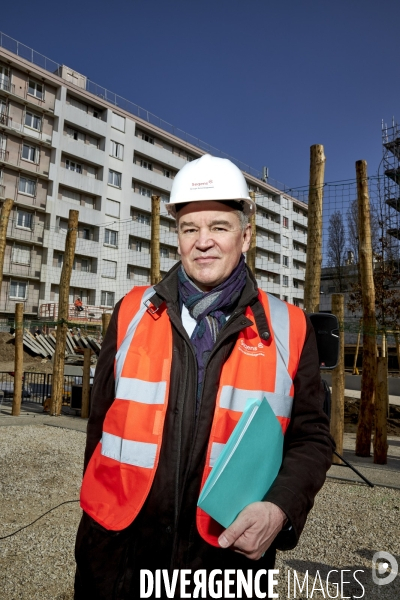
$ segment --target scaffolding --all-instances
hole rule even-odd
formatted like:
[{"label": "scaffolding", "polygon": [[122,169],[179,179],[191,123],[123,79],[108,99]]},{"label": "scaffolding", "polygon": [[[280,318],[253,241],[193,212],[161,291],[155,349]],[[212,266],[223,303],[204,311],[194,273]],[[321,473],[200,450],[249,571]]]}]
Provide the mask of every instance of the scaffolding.
[{"label": "scaffolding", "polygon": [[387,232],[394,242],[391,245],[392,251],[397,261],[400,261],[400,257],[398,252],[400,236],[400,127],[393,117],[391,127],[382,122],[382,134],[383,156],[382,163],[384,175],[383,181],[384,189],[384,201],[385,199],[387,222]]}]

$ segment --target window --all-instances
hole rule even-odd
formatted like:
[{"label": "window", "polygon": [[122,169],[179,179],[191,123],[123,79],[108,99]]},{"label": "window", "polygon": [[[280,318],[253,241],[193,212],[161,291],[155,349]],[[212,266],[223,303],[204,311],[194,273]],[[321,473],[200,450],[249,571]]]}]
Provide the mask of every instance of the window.
[{"label": "window", "polygon": [[89,272],[91,271],[88,259],[81,259],[81,271],[85,272]]},{"label": "window", "polygon": [[125,130],[125,117],[119,115],[113,112],[112,115],[111,125],[112,127],[124,132]]},{"label": "window", "polygon": [[36,163],[38,162],[39,156],[39,149],[35,147],[25,144],[23,144],[22,149],[22,158],[29,161]]},{"label": "window", "polygon": [[283,286],[286,287],[289,285],[289,277],[285,275],[283,275]]},{"label": "window", "polygon": [[142,139],[145,141],[154,145],[154,138],[148,135],[149,134],[142,133]]},{"label": "window", "polygon": [[10,72],[8,67],[1,65],[0,66],[0,89],[8,91],[10,88]]},{"label": "window", "polygon": [[289,199],[286,197],[282,197],[281,202],[282,207],[288,209],[289,207]]},{"label": "window", "polygon": [[66,169],[69,170],[73,171],[80,174],[82,173],[82,165],[68,159],[66,161]]},{"label": "window", "polygon": [[123,144],[116,142],[111,140],[111,150],[110,155],[121,160],[123,159],[123,152],[124,148]]},{"label": "window", "polygon": [[19,182],[19,192],[29,195],[33,196],[35,195],[36,187],[36,182],[27,178],[21,176]]},{"label": "window", "polygon": [[141,252],[142,250],[142,241],[140,240],[135,240],[135,249],[137,252]]},{"label": "window", "polygon": [[106,199],[106,214],[114,217],[119,218],[120,216],[120,203],[116,201],[108,199]]},{"label": "window", "polygon": [[288,302],[288,296],[284,295],[283,296],[283,300],[286,302]]},{"label": "window", "polygon": [[38,83],[32,80],[29,80],[28,87],[28,94],[33,96],[41,100],[43,100],[44,96],[44,89],[43,84]]},{"label": "window", "polygon": [[144,213],[134,211],[130,214],[132,214],[132,219],[142,224],[149,225],[150,225],[150,216]]},{"label": "window", "polygon": [[109,169],[108,184],[112,185],[116,187],[121,188],[121,177],[122,177],[121,173]]},{"label": "window", "polygon": [[10,295],[9,293],[10,298],[21,299],[25,300],[27,296],[27,282],[15,281],[11,281],[10,284]]},{"label": "window", "polygon": [[20,228],[32,229],[33,213],[28,212],[20,210],[18,210],[17,215],[17,227]]},{"label": "window", "polygon": [[102,265],[102,275],[103,277],[112,278],[116,279],[116,276],[117,262],[104,259],[103,258]]},{"label": "window", "polygon": [[170,178],[171,178],[171,171],[167,169],[163,169],[165,170],[163,172],[165,177]]},{"label": "window", "polygon": [[31,258],[30,248],[27,246],[16,244],[12,247],[11,260],[14,263],[29,265],[30,263],[30,256]]},{"label": "window", "polygon": [[104,306],[110,307],[114,307],[115,299],[115,293],[113,292],[105,291],[101,291],[101,305]]},{"label": "window", "polygon": [[38,131],[42,130],[41,129],[41,117],[29,112],[28,111],[25,115],[25,126],[29,127]]},{"label": "window", "polygon": [[90,240],[93,239],[93,235],[91,229],[89,228],[83,228],[81,234],[82,239]]},{"label": "window", "polygon": [[169,252],[168,248],[161,246],[160,247],[160,256],[163,258],[168,258],[169,256]]},{"label": "window", "polygon": [[105,229],[104,244],[110,245],[116,247],[118,246],[118,232],[113,230]]},{"label": "window", "polygon": [[139,191],[140,195],[151,198],[152,194],[152,190],[148,188],[140,186]]},{"label": "window", "polygon": [[287,217],[283,217],[283,226],[284,228],[288,228],[289,226],[289,219]]},{"label": "window", "polygon": [[289,265],[289,260],[288,256],[283,255],[282,258],[282,262],[283,266],[284,266],[288,267]]},{"label": "window", "polygon": [[295,279],[294,278],[293,283],[294,288],[298,289],[299,288],[299,284],[298,280]]},{"label": "window", "polygon": [[289,246],[289,238],[286,236],[282,236],[282,246],[286,248],[290,247]]},{"label": "window", "polygon": [[139,165],[140,163],[140,166],[146,169],[151,171],[153,170],[153,166],[152,163],[148,162],[149,161],[143,160],[141,158]]},{"label": "window", "polygon": [[165,194],[161,194],[161,201],[165,203],[169,203],[170,199],[170,197],[169,196]]}]

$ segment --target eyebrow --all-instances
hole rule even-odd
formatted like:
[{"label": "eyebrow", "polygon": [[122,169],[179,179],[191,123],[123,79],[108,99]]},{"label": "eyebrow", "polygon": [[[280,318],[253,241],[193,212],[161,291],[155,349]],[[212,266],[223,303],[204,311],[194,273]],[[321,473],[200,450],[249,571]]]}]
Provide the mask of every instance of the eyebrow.
[{"label": "eyebrow", "polygon": [[[228,227],[232,227],[234,225],[228,221],[221,219],[217,219],[212,221],[209,225],[209,227],[211,227],[217,225],[224,225]],[[193,221],[189,222],[185,221],[181,221],[179,225],[180,228],[191,226],[198,227]]]}]

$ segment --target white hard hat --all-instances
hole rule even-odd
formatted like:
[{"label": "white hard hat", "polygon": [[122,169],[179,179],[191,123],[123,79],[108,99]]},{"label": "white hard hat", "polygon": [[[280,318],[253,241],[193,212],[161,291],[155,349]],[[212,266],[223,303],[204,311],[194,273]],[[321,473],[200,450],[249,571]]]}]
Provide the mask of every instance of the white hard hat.
[{"label": "white hard hat", "polygon": [[171,216],[176,216],[176,204],[200,201],[235,201],[242,202],[245,214],[255,213],[255,203],[250,197],[246,181],[240,169],[229,160],[220,158],[206,154],[198,159],[186,164],[176,175],[173,182],[169,203],[165,205],[167,210]]}]

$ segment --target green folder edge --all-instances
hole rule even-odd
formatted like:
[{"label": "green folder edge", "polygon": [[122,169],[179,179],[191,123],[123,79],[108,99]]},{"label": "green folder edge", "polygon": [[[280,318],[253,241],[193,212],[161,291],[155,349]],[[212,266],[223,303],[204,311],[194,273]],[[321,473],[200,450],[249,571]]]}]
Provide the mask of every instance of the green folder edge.
[{"label": "green folder edge", "polygon": [[224,527],[228,527],[236,518],[239,513],[250,503],[262,500],[272,485],[281,467],[284,441],[281,425],[265,397],[262,401],[249,399],[247,406],[215,463],[208,477],[198,500],[198,506]]}]

